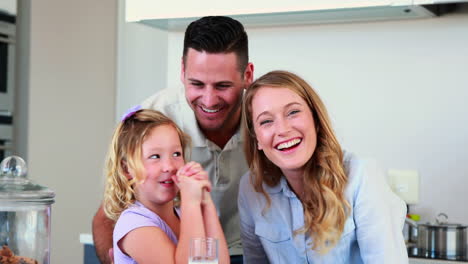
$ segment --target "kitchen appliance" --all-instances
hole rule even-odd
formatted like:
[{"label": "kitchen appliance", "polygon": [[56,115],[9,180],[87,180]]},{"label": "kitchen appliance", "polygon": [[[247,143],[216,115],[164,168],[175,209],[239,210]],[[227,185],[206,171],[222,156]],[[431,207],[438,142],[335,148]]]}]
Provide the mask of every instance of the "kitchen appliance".
[{"label": "kitchen appliance", "polygon": [[406,219],[406,223],[410,224],[413,228],[417,227],[417,240],[415,244],[408,244],[408,255],[410,256],[437,259],[442,259],[460,261],[468,261],[467,238],[467,234],[468,226],[448,222],[448,216],[441,212],[437,217],[435,223],[418,224],[410,219]]},{"label": "kitchen appliance", "polygon": [[417,225],[414,221],[418,221],[420,220],[420,216],[415,214],[407,214],[407,218],[414,220],[410,222],[409,221],[405,221],[403,232],[404,234],[405,243],[409,246],[416,246],[418,237],[418,232]]},{"label": "kitchen appliance", "polygon": [[0,165],[0,257],[1,263],[28,263],[49,264],[50,260],[50,255],[49,253],[50,245],[51,205],[54,201],[54,192],[43,186],[36,184],[29,180],[26,174],[27,170],[24,160],[17,156],[11,156],[3,160]]},{"label": "kitchen appliance", "polygon": [[0,160],[11,154],[13,150],[12,146],[13,138],[13,121],[14,99],[14,80],[15,72],[14,74],[15,62],[15,34],[16,36],[15,16],[5,13],[0,10]]},{"label": "kitchen appliance", "polygon": [[410,257],[408,263],[411,264],[461,264],[468,263],[468,262],[462,261],[458,261],[442,260],[434,259],[422,258],[418,258]]}]

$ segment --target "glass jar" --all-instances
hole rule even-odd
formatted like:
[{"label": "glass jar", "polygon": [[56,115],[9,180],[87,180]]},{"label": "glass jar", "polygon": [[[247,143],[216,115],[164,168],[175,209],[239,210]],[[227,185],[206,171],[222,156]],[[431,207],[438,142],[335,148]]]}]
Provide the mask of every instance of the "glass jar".
[{"label": "glass jar", "polygon": [[27,168],[24,160],[17,156],[11,156],[4,159],[0,165],[0,263],[13,263],[49,264],[50,260],[50,256],[49,252],[50,246],[51,204],[54,203],[54,192],[43,186],[34,183],[27,178]]}]

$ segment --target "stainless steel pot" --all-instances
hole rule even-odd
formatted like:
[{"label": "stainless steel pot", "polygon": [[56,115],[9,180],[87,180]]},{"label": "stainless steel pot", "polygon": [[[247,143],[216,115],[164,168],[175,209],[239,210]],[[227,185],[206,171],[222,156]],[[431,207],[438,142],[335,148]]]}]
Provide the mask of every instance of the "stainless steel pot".
[{"label": "stainless steel pot", "polygon": [[438,216],[435,224],[425,223],[427,224],[417,224],[413,221],[409,220],[405,221],[413,226],[417,226],[417,241],[416,245],[421,256],[432,258],[453,259],[466,259],[467,253],[467,234],[468,226],[459,224],[448,223],[448,218],[446,214],[441,213]]},{"label": "stainless steel pot", "polygon": [[418,232],[417,223],[415,222],[409,218],[408,217],[406,221],[405,219],[405,224],[403,229],[403,233],[405,241],[407,248],[412,248],[416,247],[417,243],[418,236]]}]

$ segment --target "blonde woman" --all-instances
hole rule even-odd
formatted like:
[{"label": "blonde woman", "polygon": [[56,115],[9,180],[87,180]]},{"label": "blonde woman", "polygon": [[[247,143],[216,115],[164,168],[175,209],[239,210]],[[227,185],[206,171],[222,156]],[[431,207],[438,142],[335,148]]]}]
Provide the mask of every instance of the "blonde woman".
[{"label": "blonde woman", "polygon": [[250,170],[241,180],[238,201],[245,263],[407,263],[408,259],[402,233],[405,211],[404,203],[392,193],[381,176],[367,173],[365,163],[350,153],[344,153],[334,133],[325,107],[318,95],[305,81],[296,75],[285,71],[272,71],[258,78],[246,91],[243,109],[243,129],[245,154]]}]

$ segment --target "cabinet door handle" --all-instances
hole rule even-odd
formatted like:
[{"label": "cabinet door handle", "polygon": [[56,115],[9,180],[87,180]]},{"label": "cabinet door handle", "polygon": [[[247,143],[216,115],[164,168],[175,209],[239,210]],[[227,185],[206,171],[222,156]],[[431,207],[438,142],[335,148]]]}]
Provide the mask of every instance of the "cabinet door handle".
[{"label": "cabinet door handle", "polygon": [[9,38],[1,37],[0,35],[0,42],[10,44],[14,44],[15,42],[13,39]]},{"label": "cabinet door handle", "polygon": [[0,150],[12,150],[12,147],[4,145],[0,145]]},{"label": "cabinet door handle", "polygon": [[11,125],[13,122],[13,116],[12,112],[11,112],[7,110],[0,110],[0,124],[7,125]]}]

